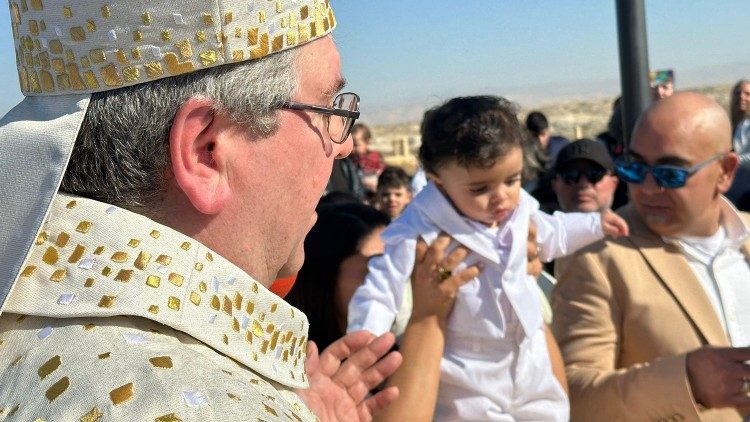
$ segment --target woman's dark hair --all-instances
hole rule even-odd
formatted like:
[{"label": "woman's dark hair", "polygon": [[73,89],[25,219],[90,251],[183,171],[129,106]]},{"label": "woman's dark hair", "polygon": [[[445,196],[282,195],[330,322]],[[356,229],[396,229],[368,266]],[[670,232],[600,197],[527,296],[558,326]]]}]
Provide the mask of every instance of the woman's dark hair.
[{"label": "woman's dark hair", "polygon": [[315,341],[320,351],[345,334],[337,321],[346,320],[345,315],[340,315],[335,303],[336,286],[340,265],[345,259],[357,253],[362,241],[376,229],[389,223],[388,216],[372,207],[358,203],[324,204],[318,207],[318,220],[304,241],[305,261],[297,276],[295,284],[284,299],[305,313],[309,321],[309,339]]},{"label": "woman's dark hair", "polygon": [[421,126],[422,143],[419,152],[419,158],[424,169],[428,172],[434,174],[438,168],[451,160],[457,160],[458,164],[463,167],[474,166],[485,168],[494,165],[497,158],[505,155],[515,148],[521,148],[525,136],[525,130],[516,117],[517,107],[505,98],[492,96],[456,97],[439,106],[431,109],[425,113]]}]

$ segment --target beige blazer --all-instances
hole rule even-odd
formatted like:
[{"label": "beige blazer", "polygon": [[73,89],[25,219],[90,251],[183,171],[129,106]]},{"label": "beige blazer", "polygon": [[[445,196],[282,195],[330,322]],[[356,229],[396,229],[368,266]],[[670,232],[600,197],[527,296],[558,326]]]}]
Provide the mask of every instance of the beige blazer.
[{"label": "beige blazer", "polygon": [[[707,295],[678,247],[666,243],[657,235],[649,230],[632,207],[628,206],[620,212],[630,225],[631,235],[626,238],[598,242],[556,263],[558,283],[552,295],[553,329],[566,363],[566,371],[570,388],[572,421],[740,421],[740,415],[732,409],[700,410],[693,399],[686,373],[685,357],[687,352],[706,345],[728,346],[729,342],[723,327]],[[750,261],[750,240],[743,245],[743,251]],[[743,214],[744,221],[750,222],[749,214]]]}]

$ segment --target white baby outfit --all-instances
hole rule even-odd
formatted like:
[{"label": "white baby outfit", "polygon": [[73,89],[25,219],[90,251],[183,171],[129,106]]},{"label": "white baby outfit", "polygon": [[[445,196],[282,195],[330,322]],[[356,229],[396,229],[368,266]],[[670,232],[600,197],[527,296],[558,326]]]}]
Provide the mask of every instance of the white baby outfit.
[{"label": "white baby outfit", "polygon": [[547,261],[568,254],[603,237],[599,213],[556,213],[552,216],[539,211],[538,202],[522,189],[518,207],[504,225],[491,229],[460,215],[433,183],[429,184],[382,234],[386,245],[384,255],[371,259],[365,283],[357,289],[350,303],[348,332],[364,329],[379,334],[389,331],[401,305],[404,288],[413,269],[416,243],[419,237],[430,243],[442,232],[448,233],[456,244],[462,244],[472,252],[463,262],[469,266],[481,261],[484,268],[479,276],[461,287],[448,322],[445,348],[441,365],[441,377],[435,420],[565,421],[570,417],[567,396],[552,374],[538,296],[533,278],[527,274],[527,239],[530,219],[536,224],[541,259]]}]

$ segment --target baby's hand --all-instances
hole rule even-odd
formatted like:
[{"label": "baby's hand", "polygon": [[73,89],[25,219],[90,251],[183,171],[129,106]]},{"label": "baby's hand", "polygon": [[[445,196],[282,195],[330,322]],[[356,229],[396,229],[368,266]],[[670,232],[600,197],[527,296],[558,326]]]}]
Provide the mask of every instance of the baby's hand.
[{"label": "baby's hand", "polygon": [[622,236],[629,236],[629,228],[625,220],[611,210],[606,210],[601,213],[602,230],[604,234],[616,238]]}]

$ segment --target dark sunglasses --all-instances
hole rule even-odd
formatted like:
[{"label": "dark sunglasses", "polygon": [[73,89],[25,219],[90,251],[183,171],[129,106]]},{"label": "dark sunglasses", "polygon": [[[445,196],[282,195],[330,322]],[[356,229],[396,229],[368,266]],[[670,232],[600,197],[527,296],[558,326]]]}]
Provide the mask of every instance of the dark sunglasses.
[{"label": "dark sunglasses", "polygon": [[618,161],[616,165],[616,170],[619,177],[628,183],[637,184],[642,184],[645,180],[646,174],[650,172],[658,186],[669,189],[674,189],[683,187],[686,183],[687,179],[703,168],[715,161],[724,157],[725,153],[717,153],[708,159],[693,166],[688,168],[666,165],[648,165],[642,162],[625,160]]},{"label": "dark sunglasses", "polygon": [[585,177],[591,184],[595,184],[602,180],[607,173],[606,169],[599,169],[593,168],[583,171],[573,168],[562,170],[557,172],[558,176],[568,185],[572,185],[578,182],[581,176]]}]

